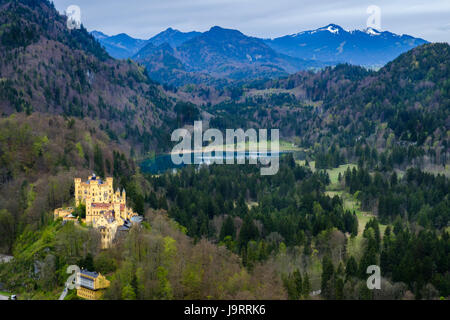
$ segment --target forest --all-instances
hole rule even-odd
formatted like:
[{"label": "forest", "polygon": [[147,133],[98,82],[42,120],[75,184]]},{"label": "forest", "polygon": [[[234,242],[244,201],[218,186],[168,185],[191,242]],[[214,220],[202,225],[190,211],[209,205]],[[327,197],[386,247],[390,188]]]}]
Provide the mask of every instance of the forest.
[{"label": "forest", "polygon": [[[292,299],[450,299],[450,184],[449,179],[450,45],[443,43],[430,43],[412,49],[376,71],[346,64],[300,72],[281,78],[238,81],[219,88],[192,84],[178,89],[151,80],[145,67],[134,61],[113,59],[85,28],[69,32],[65,26],[65,20],[48,0],[0,0],[0,253],[14,256],[13,262],[0,263],[0,291],[18,294],[20,299],[57,299],[64,288],[67,267],[72,264],[102,273],[112,282],[103,299]],[[203,120],[205,128],[279,128],[281,139],[293,149],[281,155],[279,172],[272,176],[261,176],[258,165],[211,165],[189,166],[156,174],[145,172],[140,165],[145,160],[170,151],[174,143],[169,138],[175,128],[191,128],[194,120]],[[127,202],[143,219],[142,223],[117,236],[112,247],[102,250],[100,231],[82,223],[85,207],[75,208],[73,214],[81,219],[74,222],[53,221],[53,210],[62,207],[75,207],[73,178],[90,176],[93,172],[101,178],[114,177],[114,188],[126,189]],[[367,288],[367,267],[372,265],[381,267],[381,291]],[[79,299],[73,289],[65,299]]]}]

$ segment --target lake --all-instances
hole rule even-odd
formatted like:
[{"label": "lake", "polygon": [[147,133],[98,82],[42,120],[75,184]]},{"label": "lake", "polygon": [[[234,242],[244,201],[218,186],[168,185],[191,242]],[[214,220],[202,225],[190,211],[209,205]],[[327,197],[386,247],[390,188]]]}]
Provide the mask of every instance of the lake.
[{"label": "lake", "polygon": [[[242,152],[237,152],[235,151],[233,156],[228,156],[227,158],[226,152],[222,152],[222,155],[213,153],[213,156],[209,156],[209,153],[194,152],[189,154],[191,159],[191,163],[197,162],[197,161],[208,165],[213,163],[215,159],[222,158],[224,163],[226,162],[226,159],[235,158],[234,163],[236,163],[236,159],[240,159],[245,158],[247,163],[249,158],[256,159],[273,158],[277,158],[281,154],[289,153],[289,151],[281,151],[272,155],[271,152],[248,152],[250,151]],[[144,173],[159,174],[172,169],[178,169],[187,165],[185,164],[174,164],[170,154],[161,154],[154,157],[143,160],[140,164],[141,171]]]}]

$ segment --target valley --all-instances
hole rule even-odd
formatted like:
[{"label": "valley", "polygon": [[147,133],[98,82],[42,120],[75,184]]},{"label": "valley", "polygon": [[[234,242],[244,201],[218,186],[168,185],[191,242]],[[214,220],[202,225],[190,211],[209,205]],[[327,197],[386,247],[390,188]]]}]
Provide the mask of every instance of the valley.
[{"label": "valley", "polygon": [[[450,294],[450,44],[429,42],[420,38],[371,29],[349,31],[335,24],[272,39],[255,38],[236,30],[214,26],[203,32],[182,32],[171,27],[147,40],[133,38],[123,32],[112,37],[100,31],[67,28],[67,18],[47,0],[0,0],[0,253],[15,258],[0,265],[0,297],[14,291],[20,300],[57,300],[66,285],[68,266],[77,265],[92,278],[106,280],[101,292],[80,296],[77,290],[67,290],[66,301],[97,297],[107,300],[449,300]],[[175,165],[170,158],[173,154],[194,156],[211,151],[211,138],[192,150],[173,151],[178,142],[170,138],[177,128],[192,132],[195,121],[201,121],[204,130],[215,129],[225,137],[226,129],[279,129],[279,167],[274,175],[261,175],[262,164],[221,165],[204,158],[201,165]],[[366,284],[368,266],[380,266],[382,290],[370,290]],[[246,140],[238,143],[222,141],[223,148],[244,149],[244,160],[260,145]],[[77,183],[90,176],[82,191]],[[109,188],[96,190],[106,180]],[[268,140],[267,151],[276,142]]]}]

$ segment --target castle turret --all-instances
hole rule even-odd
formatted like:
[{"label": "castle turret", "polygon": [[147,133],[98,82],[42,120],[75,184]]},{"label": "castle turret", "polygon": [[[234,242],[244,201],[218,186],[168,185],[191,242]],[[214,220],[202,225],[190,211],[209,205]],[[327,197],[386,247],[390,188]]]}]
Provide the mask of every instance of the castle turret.
[{"label": "castle turret", "polygon": [[92,212],[91,201],[86,201],[86,223],[89,224],[93,223],[93,217]]},{"label": "castle turret", "polygon": [[106,183],[108,187],[109,196],[112,197],[113,189],[113,178],[111,177],[107,177],[106,179]]},{"label": "castle turret", "polygon": [[75,195],[74,193],[75,199],[75,205],[78,206],[82,201],[82,193],[81,182],[81,178],[76,178],[74,179],[75,189]]},{"label": "castle turret", "polygon": [[125,205],[126,203],[126,194],[125,189],[122,189],[121,201],[122,202],[120,203]]}]

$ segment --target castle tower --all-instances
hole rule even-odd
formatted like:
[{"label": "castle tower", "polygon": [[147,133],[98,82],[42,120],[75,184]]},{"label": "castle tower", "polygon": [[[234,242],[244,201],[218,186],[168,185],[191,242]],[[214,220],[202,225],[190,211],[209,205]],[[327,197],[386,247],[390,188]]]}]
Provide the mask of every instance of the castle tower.
[{"label": "castle tower", "polygon": [[114,202],[113,205],[113,209],[115,214],[115,218],[118,219],[122,216],[120,208],[121,206],[119,202]]},{"label": "castle tower", "polygon": [[120,202],[120,193],[119,188],[117,188],[113,196],[113,202]]},{"label": "castle tower", "polygon": [[121,200],[121,204],[125,205],[126,203],[126,194],[125,189],[122,189]]},{"label": "castle tower", "polygon": [[75,205],[78,206],[82,201],[83,191],[81,187],[81,178],[76,178],[74,179],[75,189],[75,195],[74,193],[75,199]]},{"label": "castle tower", "polygon": [[92,224],[93,220],[92,209],[91,205],[91,201],[86,201],[86,223],[88,224]]},{"label": "castle tower", "polygon": [[106,180],[107,187],[110,199],[112,200],[113,192],[113,178],[111,177],[107,177]]}]

